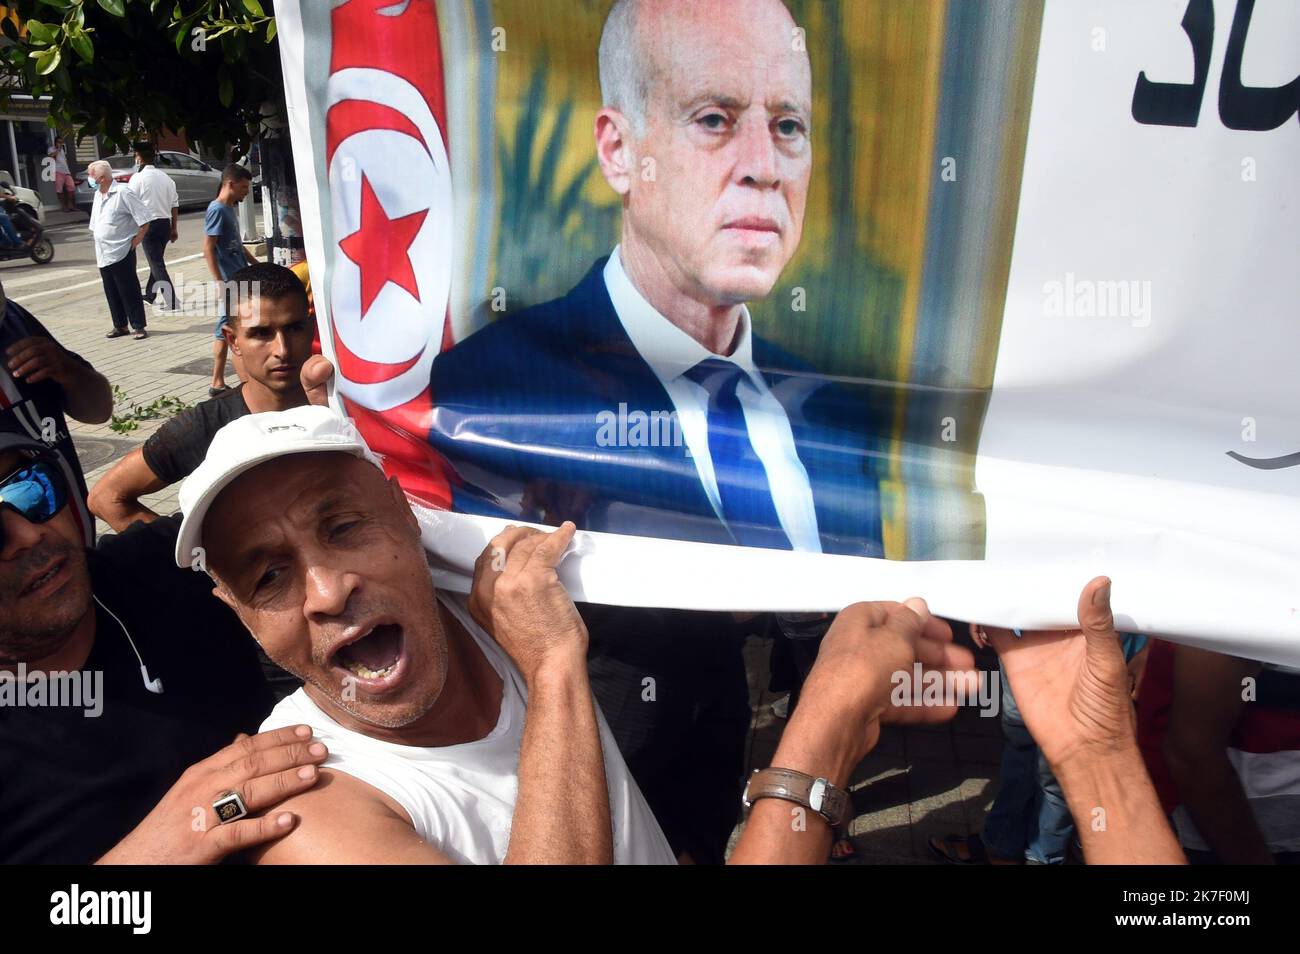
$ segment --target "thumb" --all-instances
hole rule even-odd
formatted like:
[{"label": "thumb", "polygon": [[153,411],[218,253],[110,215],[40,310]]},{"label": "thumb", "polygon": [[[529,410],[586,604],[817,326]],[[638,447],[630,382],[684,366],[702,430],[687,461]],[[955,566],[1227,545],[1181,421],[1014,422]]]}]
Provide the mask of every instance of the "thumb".
[{"label": "thumb", "polygon": [[1078,618],[1081,629],[1089,640],[1103,638],[1113,642],[1116,638],[1113,615],[1110,604],[1111,588],[1111,579],[1103,576],[1094,579],[1085,586],[1078,603]]},{"label": "thumb", "polygon": [[300,372],[300,379],[301,385],[311,405],[324,406],[328,405],[328,385],[334,371],[332,364],[324,355],[313,355],[304,363]]}]

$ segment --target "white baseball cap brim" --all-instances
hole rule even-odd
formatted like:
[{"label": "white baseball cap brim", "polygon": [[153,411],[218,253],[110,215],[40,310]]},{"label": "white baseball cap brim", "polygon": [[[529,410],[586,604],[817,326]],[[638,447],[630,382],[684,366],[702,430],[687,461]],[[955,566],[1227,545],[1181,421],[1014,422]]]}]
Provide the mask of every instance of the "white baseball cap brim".
[{"label": "white baseball cap brim", "polygon": [[240,475],[261,464],[287,455],[324,452],[342,452],[367,460],[382,471],[382,463],[369,449],[351,421],[329,408],[309,405],[284,411],[251,414],[232,421],[216,433],[203,462],[183,483],[179,492],[182,520],[176,544],[175,558],[178,566],[189,567],[202,553],[202,528],[208,511],[222,491]]}]

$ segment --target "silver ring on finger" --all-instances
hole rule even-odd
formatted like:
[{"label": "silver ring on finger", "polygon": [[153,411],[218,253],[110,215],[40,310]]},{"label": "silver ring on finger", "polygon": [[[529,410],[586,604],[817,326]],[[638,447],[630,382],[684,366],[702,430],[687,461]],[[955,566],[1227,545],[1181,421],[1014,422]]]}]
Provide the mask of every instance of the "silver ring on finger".
[{"label": "silver ring on finger", "polygon": [[249,813],[244,801],[237,791],[229,790],[219,795],[212,803],[212,807],[220,824],[227,824],[246,817]]}]

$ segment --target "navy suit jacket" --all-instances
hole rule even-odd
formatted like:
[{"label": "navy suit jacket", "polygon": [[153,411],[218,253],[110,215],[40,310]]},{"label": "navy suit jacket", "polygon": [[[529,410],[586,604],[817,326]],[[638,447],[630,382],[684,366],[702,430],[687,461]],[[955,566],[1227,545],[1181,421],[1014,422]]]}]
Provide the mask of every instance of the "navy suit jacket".
[{"label": "navy suit jacket", "polygon": [[[567,519],[583,529],[715,543],[735,542],[714,511],[683,440],[673,438],[673,402],[646,361],[636,351],[614,309],[603,278],[604,258],[564,297],[502,317],[436,358],[431,375],[435,413],[429,441],[455,468],[463,483],[454,490],[454,508],[459,512],[519,518],[553,525]],[[885,422],[890,408],[875,394],[828,383],[792,356],[754,336],[752,358],[790,419],[798,454],[811,483],[823,552],[883,557],[877,471],[883,474]]]}]

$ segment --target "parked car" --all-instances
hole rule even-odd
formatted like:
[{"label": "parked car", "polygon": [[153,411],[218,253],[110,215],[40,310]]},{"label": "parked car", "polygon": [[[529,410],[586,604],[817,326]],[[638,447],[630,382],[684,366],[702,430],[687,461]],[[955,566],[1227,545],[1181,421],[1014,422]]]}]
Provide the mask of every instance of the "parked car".
[{"label": "parked car", "polygon": [[[179,205],[182,211],[188,208],[204,207],[217,196],[220,189],[221,171],[194,157],[183,153],[168,151],[160,151],[157,156],[157,168],[167,174],[176,185]],[[128,182],[135,171],[134,155],[114,155],[104,159],[109,163],[116,181]],[[93,192],[86,184],[86,173],[84,169],[74,176],[76,187],[76,207],[89,215],[93,202]]]},{"label": "parked car", "polygon": [[14,193],[26,213],[34,218],[43,225],[45,221],[45,212],[43,204],[38,194],[30,189],[15,185],[12,175],[6,170],[0,169],[0,181]]}]

